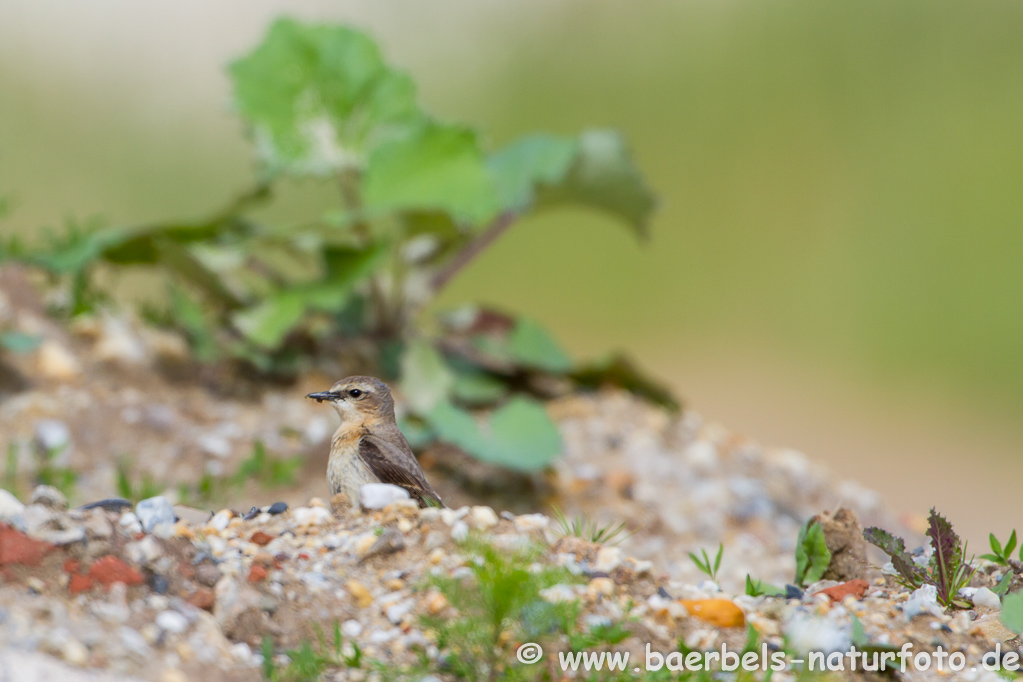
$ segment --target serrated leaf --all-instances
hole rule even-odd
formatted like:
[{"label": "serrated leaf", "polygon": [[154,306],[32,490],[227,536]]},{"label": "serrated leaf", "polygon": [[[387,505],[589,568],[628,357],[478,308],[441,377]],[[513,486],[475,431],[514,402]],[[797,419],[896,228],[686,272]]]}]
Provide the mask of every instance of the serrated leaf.
[{"label": "serrated leaf", "polygon": [[363,194],[367,209],[374,211],[389,210],[444,211],[470,224],[478,224],[494,216],[498,207],[496,190],[493,179],[487,170],[474,132],[465,128],[426,122],[410,133],[380,146],[370,155],[363,183]]},{"label": "serrated leaf", "polygon": [[654,197],[631,159],[623,140],[617,132],[605,130],[589,130],[578,137],[578,151],[568,172],[556,183],[542,184],[537,187],[537,203],[541,208],[571,203],[576,203],[607,211],[625,221],[640,237],[647,238],[649,221],[655,206]]},{"label": "serrated leaf", "polygon": [[934,567],[933,573],[940,601],[947,604],[955,595],[953,591],[955,577],[962,563],[962,552],[961,541],[949,522],[932,508],[929,515],[927,535],[930,539],[933,548],[932,563]]},{"label": "serrated leaf", "polygon": [[431,343],[421,338],[413,341],[406,347],[401,359],[401,382],[403,390],[412,409],[419,414],[427,413],[440,403],[447,400],[454,380],[454,376],[441,355]]},{"label": "serrated leaf", "polygon": [[564,373],[570,371],[573,365],[572,360],[556,340],[539,324],[529,318],[520,318],[507,340],[507,351],[511,358],[521,365],[554,373]]},{"label": "serrated leaf", "polygon": [[826,545],[823,528],[819,522],[807,522],[800,531],[796,547],[796,563],[795,584],[805,586],[819,581],[827,569],[831,559],[831,554]]},{"label": "serrated leaf", "polygon": [[283,18],[272,25],[264,41],[248,55],[232,63],[228,69],[234,84],[234,100],[239,113],[252,130],[260,157],[270,171],[324,174],[363,164],[367,155],[380,143],[401,132],[421,117],[410,77],[386,65],[376,44],[365,34],[347,27],[321,24],[304,24]]},{"label": "serrated leaf", "polygon": [[471,414],[448,403],[440,403],[425,417],[440,439],[456,445],[483,461],[522,471],[534,471],[549,465],[561,452],[562,446],[560,434],[542,406],[536,402],[528,399],[516,397],[490,415],[484,432]]},{"label": "serrated leaf", "polygon": [[577,139],[545,134],[537,134],[522,138],[493,154],[488,159],[487,166],[494,178],[501,207],[505,210],[518,212],[526,209],[535,202],[537,185],[553,185],[563,180],[578,155],[579,143]]},{"label": "serrated leaf", "polygon": [[1023,634],[1023,592],[1017,592],[1012,594],[1006,595],[1002,601],[1001,620],[1004,626],[1017,635]]},{"label": "serrated leaf", "polygon": [[10,331],[0,334],[0,347],[15,353],[30,353],[40,346],[43,340],[41,336],[17,332]]},{"label": "serrated leaf", "polygon": [[869,527],[863,531],[863,536],[866,541],[874,545],[889,555],[896,570],[905,581],[918,586],[923,583],[925,573],[923,569],[914,562],[912,556],[906,551],[903,539],[893,535],[887,531],[877,527]]}]

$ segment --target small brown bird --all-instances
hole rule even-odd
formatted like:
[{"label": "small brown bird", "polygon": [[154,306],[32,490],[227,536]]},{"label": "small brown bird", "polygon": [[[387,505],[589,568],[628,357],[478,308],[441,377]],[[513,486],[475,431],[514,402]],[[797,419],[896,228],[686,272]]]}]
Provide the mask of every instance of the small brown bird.
[{"label": "small brown bird", "polygon": [[353,504],[358,504],[360,489],[366,483],[386,483],[404,488],[422,506],[443,506],[441,499],[427,481],[406,439],[398,427],[395,419],[394,402],[388,386],[378,379],[365,376],[352,376],[338,382],[328,391],[308,394],[308,398],[331,403],[341,418],[341,424],[332,437],[327,476],[332,496],[343,492]]}]

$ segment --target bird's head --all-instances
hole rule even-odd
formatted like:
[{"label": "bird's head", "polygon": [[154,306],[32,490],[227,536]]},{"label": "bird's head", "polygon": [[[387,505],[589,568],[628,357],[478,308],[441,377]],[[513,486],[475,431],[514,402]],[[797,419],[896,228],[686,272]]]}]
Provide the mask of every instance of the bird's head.
[{"label": "bird's head", "polygon": [[366,376],[352,376],[339,381],[327,391],[308,394],[307,397],[318,402],[329,401],[344,422],[363,422],[378,419],[394,419],[394,403],[388,386],[378,379]]}]

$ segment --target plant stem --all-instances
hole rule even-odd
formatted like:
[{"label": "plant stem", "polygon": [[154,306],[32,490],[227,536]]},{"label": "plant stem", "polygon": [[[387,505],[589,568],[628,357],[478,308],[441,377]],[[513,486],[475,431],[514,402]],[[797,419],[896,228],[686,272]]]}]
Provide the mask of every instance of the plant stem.
[{"label": "plant stem", "polygon": [[439,293],[461,270],[475,259],[513,224],[518,216],[510,211],[500,215],[482,232],[459,251],[431,280],[431,287],[435,295]]}]

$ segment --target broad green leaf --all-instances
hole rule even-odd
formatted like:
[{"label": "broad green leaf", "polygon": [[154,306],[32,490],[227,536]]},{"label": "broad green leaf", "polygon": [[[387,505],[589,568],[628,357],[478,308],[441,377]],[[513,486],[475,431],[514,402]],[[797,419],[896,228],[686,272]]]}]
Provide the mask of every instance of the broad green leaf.
[{"label": "broad green leaf", "polygon": [[452,373],[441,355],[431,343],[421,338],[411,342],[406,348],[401,360],[401,384],[407,399],[413,410],[421,415],[427,413],[441,402],[447,400],[454,378]]},{"label": "broad green leaf", "polygon": [[1006,628],[1018,635],[1023,634],[1023,592],[1017,592],[1005,596],[1002,602],[1001,619]]},{"label": "broad green leaf", "polygon": [[505,383],[483,372],[469,371],[461,371],[456,373],[452,391],[455,398],[461,403],[472,406],[493,404],[504,397],[508,390]]},{"label": "broad green leaf", "polygon": [[577,203],[607,211],[625,221],[641,237],[648,237],[648,224],[655,205],[654,197],[629,155],[624,142],[617,132],[603,130],[591,130],[581,134],[578,141],[578,153],[566,175],[556,183],[537,186],[538,204],[541,208],[569,203]]},{"label": "broad green leaf", "polygon": [[248,340],[266,349],[276,349],[283,341],[302,321],[306,313],[311,310],[334,312],[341,310],[347,301],[348,289],[329,282],[294,287],[266,298],[258,304],[235,313],[232,318],[234,325],[245,335]]},{"label": "broad green leaf", "polygon": [[477,225],[491,217],[498,211],[497,196],[494,181],[486,167],[474,132],[464,128],[427,122],[409,134],[381,145],[370,155],[363,183],[363,195],[367,208],[374,211],[390,210],[415,211],[446,211],[456,218]]},{"label": "broad green leaf", "polygon": [[578,155],[579,143],[576,139],[546,134],[537,134],[522,138],[490,156],[487,165],[495,180],[501,206],[504,210],[523,211],[533,204],[537,185],[542,184],[552,185],[562,181]]},{"label": "broad green leaf", "polygon": [[534,471],[545,467],[560,454],[562,445],[559,433],[542,406],[534,401],[523,398],[514,398],[490,415],[486,431],[482,430],[472,415],[446,402],[439,404],[425,417],[440,439],[452,443],[483,461],[523,471]]},{"label": "broad green leaf", "polygon": [[232,63],[228,69],[234,85],[234,99],[240,115],[251,127],[259,154],[271,172],[328,174],[349,167],[360,167],[374,147],[422,117],[415,101],[415,87],[408,76],[387,66],[376,44],[366,35],[349,27],[321,24],[305,24],[283,18],[272,25],[264,41],[248,55]]},{"label": "broad green leaf", "polygon": [[829,565],[831,558],[831,554],[826,545],[823,529],[819,523],[807,522],[800,531],[796,547],[796,565],[795,584],[802,586],[810,585],[820,580]]},{"label": "broad green leaf", "polygon": [[42,337],[18,332],[9,331],[0,334],[0,347],[9,351],[16,353],[29,353],[36,349],[42,342]]},{"label": "broad green leaf", "polygon": [[511,357],[521,365],[554,373],[562,373],[570,371],[573,364],[571,359],[563,349],[544,328],[530,319],[520,318],[507,341],[507,350]]}]

